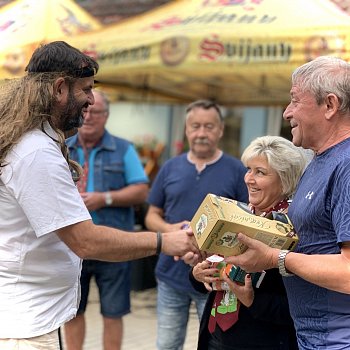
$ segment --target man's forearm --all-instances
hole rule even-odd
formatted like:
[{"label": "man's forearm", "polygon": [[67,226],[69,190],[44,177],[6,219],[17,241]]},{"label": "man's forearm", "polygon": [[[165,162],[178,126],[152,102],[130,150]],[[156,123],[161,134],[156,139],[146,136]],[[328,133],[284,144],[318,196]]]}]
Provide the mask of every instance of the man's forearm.
[{"label": "man's forearm", "polygon": [[309,282],[331,290],[343,293],[350,294],[350,262],[343,253],[341,254],[309,255],[290,252],[287,256],[285,261],[285,265],[288,270]]},{"label": "man's forearm", "polygon": [[[57,234],[68,247],[83,259],[93,259],[107,261],[123,261],[136,259],[156,254],[158,241],[156,232],[127,232],[103,226],[94,225],[91,221],[85,221],[58,230]],[[182,256],[191,251],[197,253],[199,252],[193,235],[187,234],[184,230],[172,233],[162,233],[161,251],[166,254]]]},{"label": "man's forearm", "polygon": [[112,206],[121,207],[127,207],[144,203],[146,200],[148,193],[148,184],[136,184],[134,185],[130,185],[116,191],[110,191],[112,199]]},{"label": "man's forearm", "polygon": [[110,261],[124,261],[154,255],[156,251],[156,233],[152,232],[127,232],[103,226],[99,226],[86,222],[81,223],[61,229],[58,234],[63,241],[82,259],[92,259]]}]

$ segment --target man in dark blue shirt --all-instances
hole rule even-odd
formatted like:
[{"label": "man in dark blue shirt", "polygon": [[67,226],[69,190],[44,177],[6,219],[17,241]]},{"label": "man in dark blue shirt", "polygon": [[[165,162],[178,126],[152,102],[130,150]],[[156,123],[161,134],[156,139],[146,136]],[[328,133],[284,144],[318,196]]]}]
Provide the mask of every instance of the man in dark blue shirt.
[{"label": "man in dark blue shirt", "polygon": [[278,267],[283,276],[289,301],[290,309],[297,333],[299,350],[320,349],[349,349],[350,337],[350,214],[349,206],[350,184],[350,64],[340,59],[332,57],[319,57],[314,60],[296,69],[292,76],[291,101],[284,113],[284,119],[290,122],[294,145],[314,150],[315,156],[307,168],[301,179],[288,213],[300,240],[294,252],[272,248],[240,234],[240,240],[250,247],[243,255],[227,258],[229,262],[240,266],[246,271],[251,272],[269,268]]},{"label": "man in dark blue shirt", "polygon": [[[188,105],[186,112],[186,136],[188,140],[190,151],[168,160],[162,167],[152,186],[148,201],[150,205],[146,218],[146,224],[149,229],[164,231],[174,231],[188,225],[199,206],[207,194],[211,193],[245,202],[247,201],[247,191],[244,181],[246,170],[241,161],[224,153],[217,147],[224,131],[224,122],[219,106],[210,101],[200,100]],[[157,320],[158,320],[157,345],[158,349],[181,349],[184,344],[190,304],[193,300],[196,304],[198,316],[200,319],[204,308],[207,296],[199,293],[194,290],[189,281],[189,272],[190,266],[185,264],[182,260],[176,261],[171,257],[160,254],[156,269],[156,274],[158,285]]]}]

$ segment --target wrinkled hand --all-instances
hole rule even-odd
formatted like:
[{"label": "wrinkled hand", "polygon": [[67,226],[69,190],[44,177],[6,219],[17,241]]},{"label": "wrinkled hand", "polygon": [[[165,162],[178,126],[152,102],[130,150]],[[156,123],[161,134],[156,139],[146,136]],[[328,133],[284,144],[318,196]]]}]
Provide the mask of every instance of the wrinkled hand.
[{"label": "wrinkled hand", "polygon": [[83,200],[88,210],[91,211],[97,210],[104,206],[105,204],[104,196],[102,192],[84,192],[80,193]]},{"label": "wrinkled hand", "polygon": [[205,286],[208,291],[212,291],[212,289],[211,284],[220,280],[219,276],[218,278],[213,275],[219,273],[219,271],[216,267],[212,267],[212,263],[206,260],[194,266],[192,273],[195,279],[200,282],[204,283]]},{"label": "wrinkled hand", "polygon": [[254,290],[252,286],[251,274],[246,274],[245,279],[245,284],[243,285],[234,281],[233,281],[225,274],[223,274],[222,279],[227,283],[230,288],[231,291],[235,294],[242,304],[243,304],[247,307],[251,306],[254,300]]},{"label": "wrinkled hand", "polygon": [[251,238],[241,233],[239,233],[237,237],[239,241],[247,246],[248,248],[244,253],[237,256],[227,257],[225,259],[226,262],[241,267],[245,271],[251,273],[273,268],[277,267],[277,263],[278,259],[279,249],[269,247],[269,246],[257,240]]},{"label": "wrinkled hand", "polygon": [[194,236],[191,230],[179,230],[181,231],[168,232],[162,233],[162,253],[168,255],[180,257],[184,256],[188,253],[193,253],[194,256],[197,255],[197,257],[201,256],[199,249]]}]

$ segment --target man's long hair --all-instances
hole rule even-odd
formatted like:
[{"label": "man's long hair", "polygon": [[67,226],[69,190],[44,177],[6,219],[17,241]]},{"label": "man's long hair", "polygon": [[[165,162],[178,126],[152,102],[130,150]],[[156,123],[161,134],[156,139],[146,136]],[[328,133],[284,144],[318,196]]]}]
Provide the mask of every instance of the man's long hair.
[{"label": "man's long hair", "polygon": [[97,62],[77,49],[62,41],[55,41],[41,46],[35,50],[26,68],[28,75],[20,79],[14,79],[0,84],[0,175],[2,167],[6,166],[5,161],[6,157],[9,152],[20,140],[22,136],[28,132],[36,129],[40,129],[45,132],[44,125],[47,121],[57,134],[57,140],[54,139],[60,146],[63,155],[70,166],[73,177],[76,181],[81,173],[79,164],[68,159],[68,152],[63,131],[59,130],[60,121],[52,118],[59,118],[62,116],[53,116],[53,108],[55,101],[53,88],[55,80],[60,77],[64,78],[71,88],[77,79],[86,77],[93,76],[97,73],[99,66]]},{"label": "man's long hair", "polygon": [[[79,166],[74,162],[68,160],[68,152],[65,143],[64,133],[57,128],[58,123],[53,118],[52,113],[53,103],[55,102],[53,90],[54,82],[58,77],[63,75],[59,73],[37,73],[18,79],[14,79],[3,82],[0,86],[0,175],[2,167],[6,166],[5,160],[8,153],[20,140],[23,135],[30,131],[37,129],[45,131],[43,126],[47,121],[57,134],[57,140],[54,139],[60,146],[63,155],[71,167],[71,170],[76,172],[76,174],[80,174]],[[74,78],[66,77],[70,80]]]}]

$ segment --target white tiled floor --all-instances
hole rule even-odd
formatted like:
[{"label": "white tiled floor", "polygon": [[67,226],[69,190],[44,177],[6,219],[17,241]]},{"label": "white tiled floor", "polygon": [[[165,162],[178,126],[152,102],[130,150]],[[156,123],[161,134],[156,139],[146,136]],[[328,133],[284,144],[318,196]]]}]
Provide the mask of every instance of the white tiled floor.
[{"label": "white tiled floor", "polygon": [[[132,292],[131,297],[132,312],[128,315],[124,317],[124,337],[122,350],[155,350],[156,336],[156,289],[152,288],[144,291]],[[99,312],[98,294],[94,283],[92,283],[88,307],[86,313],[87,324],[86,337],[84,346],[84,350],[103,350],[101,341],[102,329],[102,321]],[[198,327],[199,326],[197,316],[194,308],[191,309],[184,350],[196,350]]]}]

